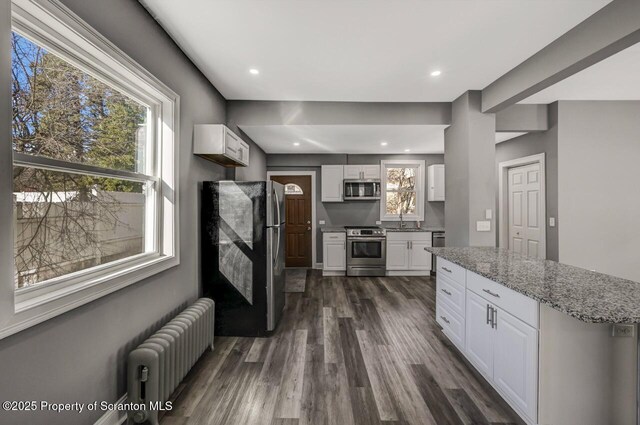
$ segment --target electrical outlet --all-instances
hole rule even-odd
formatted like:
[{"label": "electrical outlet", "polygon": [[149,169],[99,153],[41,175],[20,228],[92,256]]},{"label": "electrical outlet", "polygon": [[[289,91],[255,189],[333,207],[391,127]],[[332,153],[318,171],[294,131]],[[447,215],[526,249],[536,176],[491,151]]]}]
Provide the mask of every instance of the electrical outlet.
[{"label": "electrical outlet", "polygon": [[549,220],[549,226],[551,227],[555,227],[556,223],[556,221],[555,217],[550,217]]},{"label": "electrical outlet", "polygon": [[492,210],[490,209],[486,209],[485,214],[485,219],[487,220],[491,220],[492,218]]},{"label": "electrical outlet", "polygon": [[319,220],[319,225],[325,225],[325,220]]},{"label": "electrical outlet", "polygon": [[631,324],[614,324],[612,328],[612,336],[615,337],[632,337],[634,336],[634,332],[635,326]]},{"label": "electrical outlet", "polygon": [[377,220],[376,223],[376,225],[381,225],[382,222],[379,220]]},{"label": "electrical outlet", "polygon": [[487,232],[491,231],[491,222],[489,221],[477,221],[476,224],[476,230],[479,232]]}]

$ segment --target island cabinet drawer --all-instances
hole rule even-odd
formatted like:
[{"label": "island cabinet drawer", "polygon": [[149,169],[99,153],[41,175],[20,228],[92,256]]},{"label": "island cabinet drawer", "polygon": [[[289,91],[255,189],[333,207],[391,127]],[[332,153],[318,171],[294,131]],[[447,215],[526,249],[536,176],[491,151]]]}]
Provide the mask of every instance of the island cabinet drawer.
[{"label": "island cabinet drawer", "polygon": [[437,293],[436,298],[438,303],[443,302],[447,303],[451,309],[462,317],[465,317],[465,291],[464,287],[441,275],[438,275],[436,280],[437,288]]},{"label": "island cabinet drawer", "polygon": [[466,270],[463,268],[455,264],[440,257],[437,257],[437,275],[441,274],[449,278],[455,282],[461,284],[464,288],[466,279]]},{"label": "island cabinet drawer", "polygon": [[467,271],[467,288],[490,302],[500,308],[533,327],[538,330],[538,322],[539,306],[537,301],[504,286],[472,272]]},{"label": "island cabinet drawer", "polygon": [[465,323],[464,319],[452,311],[446,303],[436,303],[436,318],[437,322],[443,329],[445,333],[454,344],[462,351],[464,350],[465,342]]}]

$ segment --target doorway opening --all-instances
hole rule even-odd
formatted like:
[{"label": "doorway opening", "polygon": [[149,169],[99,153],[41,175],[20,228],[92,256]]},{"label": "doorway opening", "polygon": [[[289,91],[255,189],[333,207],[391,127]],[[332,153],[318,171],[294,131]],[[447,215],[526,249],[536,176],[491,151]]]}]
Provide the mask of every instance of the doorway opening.
[{"label": "doorway opening", "polygon": [[546,258],[546,208],[545,173],[545,154],[543,153],[499,163],[499,246],[530,257],[544,259]]},{"label": "doorway opening", "polygon": [[298,267],[313,268],[316,260],[315,209],[315,172],[310,171],[302,172],[290,172],[267,172],[268,178],[285,186],[285,203],[286,207],[285,220],[285,267],[291,268]]}]

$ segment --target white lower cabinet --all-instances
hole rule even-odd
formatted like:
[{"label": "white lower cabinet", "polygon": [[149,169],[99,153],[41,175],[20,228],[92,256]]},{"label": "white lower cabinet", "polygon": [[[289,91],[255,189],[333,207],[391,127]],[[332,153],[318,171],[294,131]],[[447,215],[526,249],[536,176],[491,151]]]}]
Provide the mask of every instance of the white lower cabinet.
[{"label": "white lower cabinet", "polygon": [[538,378],[537,374],[538,360],[538,333],[535,329],[509,314],[499,310],[497,314],[493,378],[495,386],[509,398],[511,402],[516,404],[520,410],[535,421],[537,410],[537,388]]},{"label": "white lower cabinet", "polygon": [[467,291],[466,312],[466,337],[465,350],[468,358],[480,372],[488,378],[492,377],[494,368],[494,336],[495,332],[490,323],[489,318],[490,312],[489,308],[491,305],[482,298],[470,291]]},{"label": "white lower cabinet", "polygon": [[531,326],[470,290],[467,290],[466,309],[465,354],[474,366],[485,376],[512,407],[532,423],[537,422],[538,351],[538,331]]},{"label": "white lower cabinet", "polygon": [[346,237],[345,233],[333,232],[323,233],[323,275],[344,275],[346,271]]},{"label": "white lower cabinet", "polygon": [[404,274],[408,275],[429,274],[431,267],[431,254],[423,249],[431,246],[431,232],[415,232],[387,231],[386,256],[386,269],[393,275],[400,275]]},{"label": "white lower cabinet", "polygon": [[528,424],[537,424],[538,414],[539,321],[538,316],[539,306],[538,302],[495,282],[489,280],[438,257],[438,265],[436,283],[436,321],[442,326],[444,334],[454,343],[473,365]]}]

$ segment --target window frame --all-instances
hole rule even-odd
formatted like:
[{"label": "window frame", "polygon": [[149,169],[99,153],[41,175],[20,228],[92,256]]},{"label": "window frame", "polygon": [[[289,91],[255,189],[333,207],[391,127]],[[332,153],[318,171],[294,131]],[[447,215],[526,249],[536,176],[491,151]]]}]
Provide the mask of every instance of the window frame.
[{"label": "window frame", "polygon": [[[179,96],[88,25],[57,0],[11,0],[11,30],[33,41],[97,79],[150,108],[150,129],[153,133],[148,140],[155,139],[154,147],[145,155],[151,155],[143,173],[111,170],[84,164],[69,167],[62,161],[13,152],[10,131],[4,132],[9,135],[8,150],[0,151],[0,167],[5,169],[2,180],[11,175],[14,164],[31,167],[34,163],[43,169],[77,173],[79,169],[90,175],[136,179],[153,180],[155,189],[146,197],[145,216],[145,233],[152,225],[153,237],[144,239],[146,252],[48,280],[43,286],[36,285],[15,290],[14,285],[14,219],[1,222],[0,234],[12,235],[0,247],[0,264],[12,266],[2,268],[6,273],[0,281],[0,339],[75,308],[179,264],[179,195],[178,190]],[[12,208],[12,185],[0,185],[0,200]]]},{"label": "window frame", "polygon": [[386,209],[387,203],[387,170],[390,168],[398,168],[407,167],[416,168],[415,184],[416,200],[416,214],[409,214],[403,215],[403,220],[414,221],[424,221],[425,199],[425,160],[420,160],[403,159],[399,160],[381,160],[381,190],[380,213],[380,221],[400,221],[400,214],[388,214]]}]

